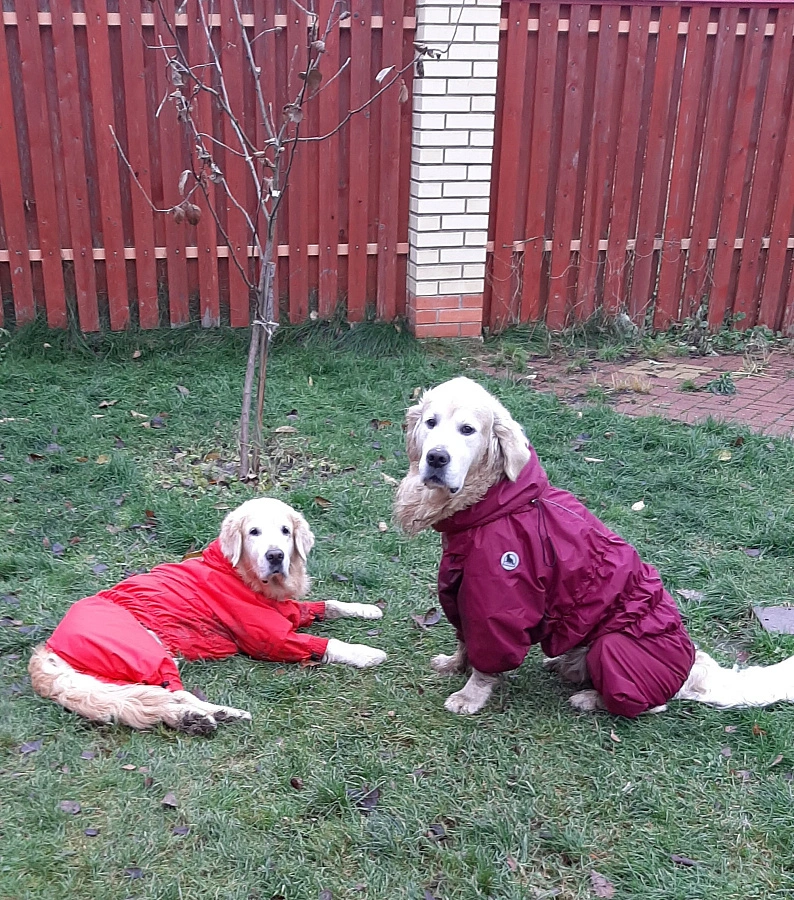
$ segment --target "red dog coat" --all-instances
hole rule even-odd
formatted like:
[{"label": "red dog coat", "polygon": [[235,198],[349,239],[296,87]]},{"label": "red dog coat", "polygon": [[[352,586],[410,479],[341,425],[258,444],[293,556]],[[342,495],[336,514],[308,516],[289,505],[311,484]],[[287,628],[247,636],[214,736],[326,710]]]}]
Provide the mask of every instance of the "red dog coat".
[{"label": "red dog coat", "polygon": [[47,642],[47,647],[79,671],[112,683],[144,683],[181,691],[182,683],[173,656],[181,656],[189,660],[222,658],[242,652],[256,659],[287,663],[325,655],[328,639],[295,631],[324,616],[325,602],[305,603],[271,600],[247,587],[221,551],[217,539],[198,557],[175,564],[161,564],[148,573],[131,577],[114,587],[74,603]]},{"label": "red dog coat", "polygon": [[680,690],[694,662],[695,648],[684,627],[674,600],[665,590],[657,570],[642,561],[634,548],[606,527],[572,495],[551,485],[532,447],[530,459],[515,483],[505,480],[493,486],[478,503],[435,525],[442,534],[444,551],[439,572],[439,595],[444,611],[466,645],[470,662],[479,672],[496,673],[517,668],[534,642],[549,656],[558,656],[580,645],[588,646],[587,665],[592,681],[611,713],[632,717],[666,702]]}]

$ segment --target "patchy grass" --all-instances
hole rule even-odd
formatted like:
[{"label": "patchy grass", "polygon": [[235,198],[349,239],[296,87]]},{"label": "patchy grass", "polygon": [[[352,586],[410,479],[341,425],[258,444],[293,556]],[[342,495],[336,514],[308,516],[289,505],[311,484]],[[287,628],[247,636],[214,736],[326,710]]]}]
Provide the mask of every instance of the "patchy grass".
[{"label": "patchy grass", "polygon": [[[32,695],[24,673],[27,655],[73,601],[138,569],[180,555],[213,539],[225,510],[253,493],[230,477],[246,335],[186,333],[80,341],[34,329],[17,336],[0,356],[0,743],[0,898],[315,898],[325,889],[336,898],[583,898],[593,896],[593,870],[615,884],[615,897],[666,900],[698,898],[784,898],[794,891],[792,797],[794,709],[719,712],[683,702],[661,716],[632,721],[574,714],[564,702],[570,691],[541,670],[537,652],[505,682],[487,711],[472,720],[452,717],[441,704],[462,679],[439,679],[427,670],[429,657],[453,645],[446,623],[419,631],[409,617],[434,605],[439,541],[433,533],[411,540],[377,525],[389,520],[393,485],[406,469],[400,422],[413,391],[456,373],[465,344],[424,353],[402,335],[375,328],[362,337],[311,329],[285,334],[271,358],[267,416],[271,430],[265,489],[304,510],[317,535],[314,596],[387,601],[383,623],[337,622],[320,631],[385,647],[391,658],[375,671],[269,665],[244,658],[184,666],[185,681],[214,699],[251,709],[252,725],[222,728],[212,739],[93,726]],[[623,418],[600,404],[577,411],[524,386],[484,379],[524,424],[555,482],[572,490],[659,567],[670,588],[701,592],[703,600],[681,602],[694,637],[722,661],[772,662],[794,651],[794,641],[766,637],[752,619],[751,606],[791,600],[794,446],[714,424],[693,428],[657,420]],[[65,799],[81,804],[77,815],[58,808]],[[176,809],[160,805],[169,790],[176,796]],[[695,860],[696,866],[676,865],[671,854]]]}]

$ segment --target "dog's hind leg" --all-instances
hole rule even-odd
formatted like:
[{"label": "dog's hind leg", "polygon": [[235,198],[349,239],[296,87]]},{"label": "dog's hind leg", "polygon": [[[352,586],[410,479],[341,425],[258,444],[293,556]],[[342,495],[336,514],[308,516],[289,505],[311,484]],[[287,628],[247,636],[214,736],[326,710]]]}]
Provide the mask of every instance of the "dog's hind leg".
[{"label": "dog's hind leg", "polygon": [[189,691],[173,691],[172,695],[182,703],[192,707],[196,712],[213,717],[217,722],[250,721],[252,716],[248,711],[231,707],[216,705],[202,700]]},{"label": "dog's hind leg", "polygon": [[216,729],[217,721],[213,716],[206,714],[165,688],[141,684],[118,685],[103,682],[92,676],[78,672],[59,656],[42,645],[35,649],[28,667],[34,691],[41,696],[52,700],[67,709],[97,723],[119,722],[135,729],[146,729],[161,723],[189,733],[208,734]]},{"label": "dog's hind leg", "polygon": [[794,702],[794,656],[772,666],[752,666],[741,670],[723,668],[707,654],[698,650],[691,670],[684,684],[673,699],[693,700],[721,708],[761,707],[780,702]]},{"label": "dog's hind leg", "polygon": [[565,682],[578,685],[584,685],[589,684],[591,680],[587,666],[586,659],[589,648],[585,646],[579,646],[557,657],[549,657],[543,660],[543,668],[556,674]]}]

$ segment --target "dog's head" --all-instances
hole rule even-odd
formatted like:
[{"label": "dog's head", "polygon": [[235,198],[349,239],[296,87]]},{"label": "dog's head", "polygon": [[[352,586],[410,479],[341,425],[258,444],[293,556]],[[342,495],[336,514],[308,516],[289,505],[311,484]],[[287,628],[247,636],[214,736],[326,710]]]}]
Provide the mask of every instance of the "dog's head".
[{"label": "dog's head", "polygon": [[256,498],[246,502],[226,516],[221,527],[220,544],[223,554],[238,571],[245,582],[254,589],[274,599],[299,599],[308,593],[309,581],[306,571],[306,560],[314,544],[314,536],[303,516],[291,507],[279,500],[271,498]]},{"label": "dog's head", "polygon": [[419,480],[428,488],[440,490],[453,495],[458,494],[474,476],[489,486],[505,477],[514,482],[529,459],[527,440],[521,427],[511,416],[501,403],[476,382],[464,377],[458,377],[424,393],[418,404],[408,410],[406,417],[406,441],[409,460],[417,468]]}]

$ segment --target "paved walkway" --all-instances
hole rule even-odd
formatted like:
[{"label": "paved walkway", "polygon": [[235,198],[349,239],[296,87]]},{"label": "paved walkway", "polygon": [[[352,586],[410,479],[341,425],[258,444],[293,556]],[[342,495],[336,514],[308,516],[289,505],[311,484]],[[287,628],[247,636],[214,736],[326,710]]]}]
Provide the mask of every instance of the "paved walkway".
[{"label": "paved walkway", "polygon": [[[534,360],[529,371],[538,390],[550,390],[566,400],[585,398],[592,390],[601,390],[617,411],[633,416],[657,415],[689,423],[701,422],[708,418],[743,424],[758,432],[794,438],[794,354],[776,351],[765,360],[751,359],[738,355],[609,363],[594,361],[583,371],[570,371],[571,361]],[[728,394],[713,393],[705,388],[710,382],[729,390],[733,385],[736,393]]]}]

